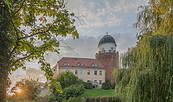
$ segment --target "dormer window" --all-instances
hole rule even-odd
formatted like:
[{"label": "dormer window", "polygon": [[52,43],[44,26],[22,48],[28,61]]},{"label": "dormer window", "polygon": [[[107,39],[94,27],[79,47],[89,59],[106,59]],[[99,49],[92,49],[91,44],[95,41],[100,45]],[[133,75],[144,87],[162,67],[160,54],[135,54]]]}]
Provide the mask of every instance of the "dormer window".
[{"label": "dormer window", "polygon": [[70,65],[70,63],[65,62],[64,65]]},{"label": "dormer window", "polygon": [[83,66],[83,64],[81,63],[76,64],[79,66]]},{"label": "dormer window", "polygon": [[97,64],[93,64],[90,66],[99,66]]}]

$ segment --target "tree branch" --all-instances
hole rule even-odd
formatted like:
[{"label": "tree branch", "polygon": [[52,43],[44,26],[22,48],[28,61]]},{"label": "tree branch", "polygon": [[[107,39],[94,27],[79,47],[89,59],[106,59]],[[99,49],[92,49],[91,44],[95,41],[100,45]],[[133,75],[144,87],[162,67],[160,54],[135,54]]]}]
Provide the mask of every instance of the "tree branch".
[{"label": "tree branch", "polygon": [[35,53],[36,52],[33,52],[28,55],[24,57],[18,59],[9,66],[12,67],[19,61],[23,59],[25,59],[29,57]]},{"label": "tree branch", "polygon": [[23,0],[21,5],[19,9],[15,12],[14,13],[11,17],[15,16],[17,12],[18,13],[20,11],[24,4],[25,0]]},{"label": "tree branch", "polygon": [[[12,67],[18,62],[21,60],[25,59],[29,57],[38,52],[43,52],[41,51],[37,51],[33,52],[23,57],[19,58],[10,65],[10,67]],[[49,47],[51,45],[46,45],[48,46],[40,47],[40,49],[41,49]]]},{"label": "tree branch", "polygon": [[[45,31],[41,32],[39,32],[26,36],[19,38],[19,40],[28,38],[36,35],[49,32],[49,31],[51,28],[56,22],[53,22],[51,26]],[[58,22],[58,21],[57,20],[57,22]]]}]

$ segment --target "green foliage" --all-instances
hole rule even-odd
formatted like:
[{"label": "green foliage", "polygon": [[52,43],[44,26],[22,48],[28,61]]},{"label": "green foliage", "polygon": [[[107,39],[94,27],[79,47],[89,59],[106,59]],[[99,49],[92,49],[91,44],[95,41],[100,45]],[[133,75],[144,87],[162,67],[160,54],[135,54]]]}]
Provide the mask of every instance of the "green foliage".
[{"label": "green foliage", "polygon": [[138,36],[140,39],[138,43],[137,42],[137,46],[128,51],[123,57],[122,63],[123,68],[117,70],[116,83],[116,87],[115,89],[117,96],[121,97],[122,101],[125,102],[172,102],[173,100],[173,73],[173,36],[173,17],[172,8],[173,0],[149,0],[149,5],[147,6],[142,6],[143,10],[138,14],[138,22],[136,23],[136,27],[138,27],[142,35]]},{"label": "green foliage", "polygon": [[70,86],[70,85],[77,84],[83,84],[83,81],[76,76],[71,72],[65,72],[61,73],[57,76],[56,81],[60,83],[60,84],[63,89]]},{"label": "green foliage", "polygon": [[85,89],[84,88],[83,84],[73,84],[75,85],[71,85],[63,90],[63,94],[65,97],[65,99],[69,99],[71,97],[77,97],[83,94]]},{"label": "green foliage", "polygon": [[[17,82],[15,86],[11,89],[11,92],[14,93],[13,97],[14,97],[16,101],[31,100],[35,100],[37,99],[40,92],[39,88],[39,84],[38,81],[33,80],[31,79],[32,80],[26,79],[22,79],[22,80]],[[17,92],[17,90],[19,90],[20,88],[21,92]]]},{"label": "green foliage", "polygon": [[111,90],[105,90],[98,88],[92,88],[94,89],[89,89],[85,90],[84,94],[83,94],[79,97],[94,97],[107,96],[114,96],[114,90],[110,89]]},{"label": "green foliage", "polygon": [[92,89],[93,87],[92,88],[92,83],[88,82],[85,82],[84,85],[85,89]]},{"label": "green foliage", "polygon": [[53,102],[57,101],[60,102],[70,99],[68,98],[77,97],[83,94],[85,90],[83,84],[72,84],[74,85],[70,85],[69,87],[64,88],[62,93],[57,92],[52,94],[50,97],[49,101]]},{"label": "green foliage", "polygon": [[116,92],[119,97],[125,102],[172,102],[173,100],[173,74],[172,76],[173,70],[173,36],[171,35],[156,35],[154,36],[146,37],[139,41],[137,46],[124,55],[123,62],[123,67],[129,69],[119,69],[117,73],[116,88]]},{"label": "green foliage", "polygon": [[52,102],[56,101],[61,102],[64,100],[68,100],[71,97],[77,97],[84,93],[84,84],[82,83],[85,83],[71,72],[64,72],[62,73],[59,75],[58,75],[56,79],[55,79],[58,84],[60,84],[60,85],[62,88],[62,92],[56,90],[55,87],[56,84],[52,84],[51,87],[50,87],[53,94],[50,97],[50,101]]},{"label": "green foliage", "polygon": [[134,25],[138,28],[139,28],[141,34],[153,35],[160,34],[171,34],[173,31],[173,17],[172,8],[173,0],[149,0],[149,1],[148,5],[144,6],[140,6],[140,7],[142,10],[143,11],[139,12],[138,17],[138,22]]},{"label": "green foliage", "polygon": [[[3,93],[0,93],[0,101],[4,101],[6,93],[7,85],[7,80],[9,72],[21,68],[26,69],[25,62],[37,59],[39,64],[41,65],[41,69],[46,72],[45,75],[48,80],[52,80],[50,84],[54,84],[53,77],[52,79],[53,74],[50,67],[50,64],[45,61],[44,54],[50,52],[54,52],[58,53],[59,42],[56,38],[61,36],[65,37],[70,35],[74,38],[78,38],[78,34],[74,24],[75,21],[74,18],[75,17],[73,13],[69,13],[66,9],[64,0],[9,0],[1,0],[0,3],[0,52],[1,50],[0,57],[0,81],[3,87],[0,87],[0,91]],[[62,89],[57,86],[56,90],[60,91]]]},{"label": "green foliage", "polygon": [[112,89],[111,83],[109,82],[106,82],[102,83],[102,89],[106,90],[111,89]]},{"label": "green foliage", "polygon": [[68,100],[62,101],[65,102],[85,102],[85,101],[78,97],[79,98],[72,97],[74,98],[69,98]]},{"label": "green foliage", "polygon": [[116,97],[112,97],[108,96],[106,97],[91,97],[86,99],[86,102],[120,102],[122,101],[118,98]]}]

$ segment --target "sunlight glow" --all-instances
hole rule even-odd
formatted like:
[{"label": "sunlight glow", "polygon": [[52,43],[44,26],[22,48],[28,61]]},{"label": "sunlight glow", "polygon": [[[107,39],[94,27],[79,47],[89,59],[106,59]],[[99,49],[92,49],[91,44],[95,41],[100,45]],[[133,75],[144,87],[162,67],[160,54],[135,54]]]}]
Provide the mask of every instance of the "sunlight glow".
[{"label": "sunlight glow", "polygon": [[16,92],[21,92],[21,89],[17,89],[19,90],[16,90]]}]

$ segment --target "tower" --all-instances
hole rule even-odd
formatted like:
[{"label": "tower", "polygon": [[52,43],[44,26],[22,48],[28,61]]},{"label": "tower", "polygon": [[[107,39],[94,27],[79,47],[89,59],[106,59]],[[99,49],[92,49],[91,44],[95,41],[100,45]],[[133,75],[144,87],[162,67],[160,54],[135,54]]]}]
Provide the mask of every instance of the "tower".
[{"label": "tower", "polygon": [[105,75],[107,76],[105,76],[106,82],[107,80],[111,82],[112,85],[115,81],[114,69],[117,67],[118,67],[119,59],[119,55],[117,51],[116,53],[116,46],[117,46],[115,41],[113,37],[112,36],[107,34],[108,35],[106,35],[103,37],[101,39],[98,45],[98,54],[97,52],[95,56],[96,58],[96,59],[100,61],[104,66],[105,68],[105,73],[106,71]]}]

